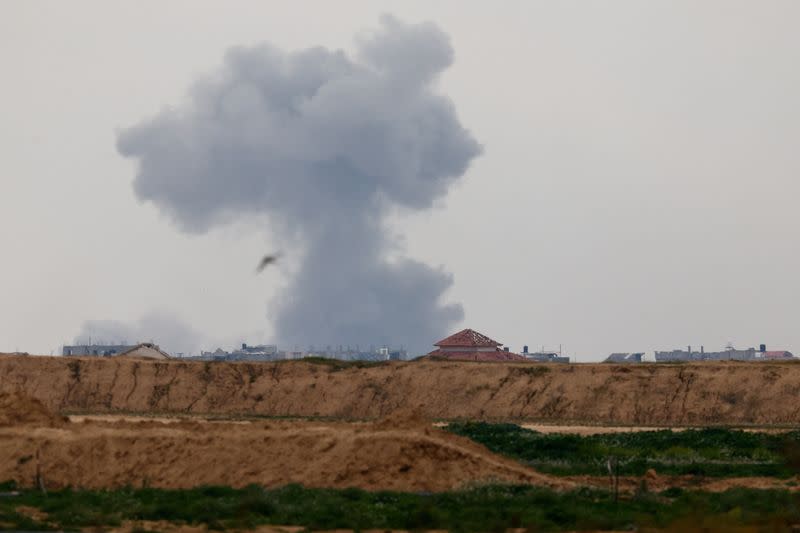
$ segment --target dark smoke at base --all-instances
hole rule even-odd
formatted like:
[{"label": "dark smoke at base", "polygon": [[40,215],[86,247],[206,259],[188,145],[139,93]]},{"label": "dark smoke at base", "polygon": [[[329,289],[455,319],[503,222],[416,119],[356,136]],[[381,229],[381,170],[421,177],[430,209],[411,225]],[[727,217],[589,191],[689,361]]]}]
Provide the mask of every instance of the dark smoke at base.
[{"label": "dark smoke at base", "polygon": [[139,199],[153,202],[185,232],[200,233],[234,218],[267,214],[281,241],[301,243],[305,254],[301,267],[288,288],[276,300],[275,334],[280,343],[306,345],[405,344],[413,354],[422,352],[464,316],[460,304],[443,305],[439,299],[452,282],[450,274],[409,259],[386,262],[394,238],[384,227],[382,213],[395,206],[416,210],[430,208],[466,170],[471,160],[482,152],[480,146],[458,120],[452,101],[435,91],[436,78],[454,61],[448,37],[432,23],[410,25],[386,16],[378,32],[358,42],[355,57],[320,47],[288,53],[266,44],[251,48],[229,49],[220,70],[194,84],[183,107],[168,110],[118,134],[119,153],[139,161],[134,188]]}]

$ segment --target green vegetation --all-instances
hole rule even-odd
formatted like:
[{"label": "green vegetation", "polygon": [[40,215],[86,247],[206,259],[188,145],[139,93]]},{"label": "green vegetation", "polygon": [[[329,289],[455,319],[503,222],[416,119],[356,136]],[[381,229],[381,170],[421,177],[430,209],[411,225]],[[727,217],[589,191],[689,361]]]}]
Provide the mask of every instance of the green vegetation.
[{"label": "green vegetation", "polygon": [[510,424],[496,424],[469,422],[449,424],[448,429],[457,434],[468,437],[486,446],[492,451],[515,458],[541,471],[557,475],[607,475],[607,458],[615,458],[618,462],[620,475],[643,475],[650,467],[661,474],[682,475],[686,474],[719,477],[767,476],[772,477],[788,477],[797,472],[800,455],[800,431],[778,434],[759,433],[725,429],[703,429],[679,431],[668,430],[602,434],[587,436],[560,434],[545,434]]},{"label": "green vegetation", "polygon": [[516,367],[510,367],[510,373],[518,375],[525,375],[533,377],[540,377],[547,374],[551,372],[551,368],[544,366],[518,366]]},{"label": "green vegetation", "polygon": [[[353,489],[338,490],[308,489],[294,485],[275,490],[266,490],[255,486],[239,489],[209,487],[178,491],[147,489],[104,491],[63,490],[44,494],[37,491],[22,491],[16,496],[0,496],[0,529],[71,529],[115,526],[126,520],[162,520],[176,523],[205,524],[212,528],[251,528],[261,524],[296,525],[314,529],[446,529],[454,531],[498,531],[513,527],[523,527],[541,531],[596,529],[630,529],[636,527],[671,527],[675,530],[687,531],[680,524],[713,525],[708,531],[728,531],[741,525],[778,531],[800,522],[800,510],[795,496],[786,491],[735,490],[717,494],[688,492],[673,489],[659,495],[642,493],[632,499],[615,503],[607,492],[587,489],[566,493],[525,486],[489,486],[442,494],[374,493]],[[36,509],[47,514],[34,519],[24,507]]]},{"label": "green vegetation", "polygon": [[[13,483],[0,484],[0,529],[67,530],[116,527],[126,521],[163,521],[179,524],[205,525],[212,529],[247,529],[266,524],[300,526],[310,529],[382,529],[474,531],[501,531],[510,528],[526,528],[533,531],[667,529],[673,531],[784,531],[800,525],[800,496],[787,490],[776,490],[732,489],[720,494],[671,488],[659,493],[650,492],[645,481],[633,495],[624,493],[617,498],[611,491],[585,488],[564,493],[533,486],[481,486],[445,493],[368,492],[356,489],[309,489],[295,484],[272,490],[252,485],[242,489],[203,487],[187,490],[134,489],[104,490],[17,490]],[[448,426],[449,430],[482,443],[493,450],[555,474],[607,475],[606,460],[618,459],[620,475],[642,475],[650,467],[661,473],[721,476],[787,476],[800,470],[800,432],[769,434],[720,429],[620,433],[589,436],[544,434],[509,424],[457,423]]]}]

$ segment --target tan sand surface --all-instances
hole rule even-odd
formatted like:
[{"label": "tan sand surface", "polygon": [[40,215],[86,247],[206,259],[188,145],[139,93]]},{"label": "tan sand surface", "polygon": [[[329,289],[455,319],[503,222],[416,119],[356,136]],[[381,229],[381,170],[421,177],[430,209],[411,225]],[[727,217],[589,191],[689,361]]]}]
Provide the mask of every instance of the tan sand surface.
[{"label": "tan sand surface", "polygon": [[581,426],[672,426],[683,427],[711,425],[792,427],[800,424],[800,407],[794,399],[800,395],[800,364],[789,362],[611,365],[605,364],[549,365],[524,363],[426,362],[389,363],[359,368],[295,361],[271,363],[214,363],[103,358],[0,356],[0,393],[21,391],[42,401],[51,410],[76,414],[126,413],[169,414],[182,413],[257,416],[319,417],[354,420],[377,419],[401,407],[419,407],[428,419],[496,420]]},{"label": "tan sand surface", "polygon": [[495,455],[476,443],[432,427],[430,422],[409,414],[396,414],[375,423],[345,423],[302,421],[263,421],[247,423],[208,422],[184,420],[168,423],[147,420],[106,422],[89,420],[79,423],[38,416],[27,419],[16,412],[30,409],[46,414],[46,409],[34,400],[17,397],[18,403],[9,400],[4,403],[5,419],[14,419],[13,423],[0,426],[0,479],[16,481],[24,486],[107,488],[128,486],[170,488],[185,488],[203,485],[242,487],[253,483],[272,488],[296,482],[311,487],[357,487],[371,490],[442,491],[483,483],[527,483],[559,488],[570,488],[572,483],[538,473],[511,460]]},{"label": "tan sand surface", "polygon": [[20,393],[6,393],[0,392],[0,427],[6,426],[25,425],[31,424],[36,425],[41,425],[53,427],[61,427],[67,422],[66,418],[55,414],[48,409],[43,403],[37,400]]},{"label": "tan sand surface", "polygon": [[[251,483],[273,488],[296,482],[311,487],[357,487],[369,490],[444,491],[485,483],[531,484],[565,490],[583,486],[609,488],[610,480],[603,476],[574,476],[562,478],[541,474],[514,461],[491,453],[480,445],[437,428],[418,411],[400,410],[375,422],[352,423],[302,420],[249,420],[239,421],[207,420],[197,417],[137,417],[108,415],[75,417],[74,422],[52,414],[41,402],[21,395],[0,394],[0,480],[14,480],[23,486],[102,488],[133,487],[186,488],[202,485],[246,486]],[[718,479],[689,476],[662,476],[651,470],[645,477],[620,477],[619,491],[630,494],[641,488],[643,480],[651,492],[677,487],[721,492],[734,487],[799,489],[799,480],[751,477]]]}]

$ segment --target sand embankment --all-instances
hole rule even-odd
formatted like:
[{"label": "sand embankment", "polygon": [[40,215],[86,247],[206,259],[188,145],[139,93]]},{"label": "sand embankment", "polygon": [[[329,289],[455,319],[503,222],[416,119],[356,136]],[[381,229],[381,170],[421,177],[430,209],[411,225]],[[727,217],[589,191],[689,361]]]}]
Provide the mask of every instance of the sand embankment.
[{"label": "sand embankment", "polygon": [[42,404],[18,395],[11,396],[0,393],[0,404],[10,416],[6,423],[0,423],[0,480],[14,480],[23,486],[101,488],[132,487],[185,488],[206,485],[241,487],[252,484],[275,488],[296,482],[311,487],[357,487],[370,490],[439,491],[456,489],[477,483],[527,483],[558,488],[575,487],[572,482],[546,476],[511,460],[493,454],[480,445],[431,426],[430,422],[416,417],[391,416],[376,423],[332,423],[305,421],[251,421],[236,422],[189,420],[167,423],[144,420],[137,422],[69,422],[49,414]]},{"label": "sand embankment", "polygon": [[204,413],[366,419],[379,418],[401,407],[418,407],[426,417],[441,419],[471,419],[629,425],[788,425],[800,423],[800,363],[741,363],[733,362],[665,365],[606,365],[602,364],[558,365],[452,362],[393,363],[363,368],[345,368],[302,362],[258,363],[216,363],[136,360],[121,358],[79,358],[4,356],[0,358],[0,392],[20,391],[41,401],[51,410],[65,412]]}]

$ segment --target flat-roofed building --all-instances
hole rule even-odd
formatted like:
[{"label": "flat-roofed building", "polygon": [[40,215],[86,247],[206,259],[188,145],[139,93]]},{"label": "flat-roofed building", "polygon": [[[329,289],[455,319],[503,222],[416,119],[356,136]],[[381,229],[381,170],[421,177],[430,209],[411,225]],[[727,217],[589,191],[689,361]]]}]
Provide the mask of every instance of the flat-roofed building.
[{"label": "flat-roofed building", "polygon": [[606,363],[641,363],[643,360],[644,352],[637,352],[635,353],[613,353],[607,357],[604,361]]},{"label": "flat-roofed building", "polygon": [[778,351],[766,351],[762,352],[762,357],[768,360],[789,359],[793,359],[794,357],[792,353],[788,351],[784,350],[780,350]]},{"label": "flat-roofed building", "polygon": [[62,349],[62,355],[67,356],[114,356],[131,348],[135,345],[107,345],[87,344],[85,345],[64,345]]}]

